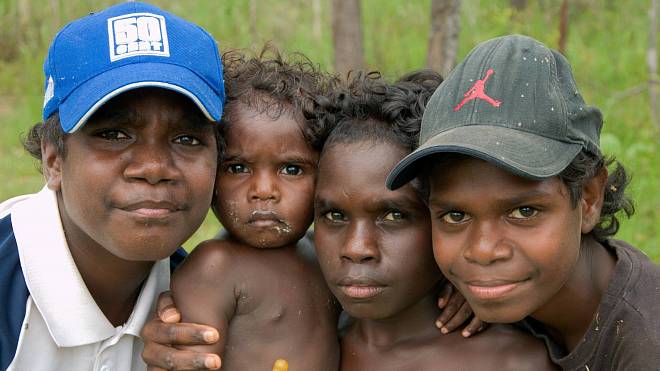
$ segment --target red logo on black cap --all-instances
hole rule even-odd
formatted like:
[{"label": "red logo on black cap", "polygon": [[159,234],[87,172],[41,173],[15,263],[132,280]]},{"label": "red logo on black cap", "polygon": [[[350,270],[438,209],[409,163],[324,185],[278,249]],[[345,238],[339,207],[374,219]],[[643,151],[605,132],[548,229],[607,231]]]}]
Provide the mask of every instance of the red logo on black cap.
[{"label": "red logo on black cap", "polygon": [[489,103],[495,107],[499,107],[502,102],[498,100],[494,100],[485,93],[485,84],[488,79],[494,72],[492,68],[488,69],[484,78],[476,81],[470,89],[468,89],[466,93],[463,94],[464,98],[459,104],[454,107],[454,111],[457,111],[461,109],[463,105],[472,100],[476,99],[480,99],[484,100]]}]

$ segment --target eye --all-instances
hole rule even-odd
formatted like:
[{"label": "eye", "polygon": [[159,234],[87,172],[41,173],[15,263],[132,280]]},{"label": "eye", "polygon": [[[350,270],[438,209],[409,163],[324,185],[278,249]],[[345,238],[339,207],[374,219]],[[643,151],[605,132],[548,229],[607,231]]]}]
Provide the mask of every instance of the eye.
[{"label": "eye", "polygon": [[124,132],[120,130],[116,129],[109,129],[98,132],[96,135],[104,139],[109,140],[118,140],[129,139],[130,137]]},{"label": "eye", "polygon": [[539,211],[539,210],[529,206],[523,206],[515,209],[510,212],[507,216],[514,219],[528,219],[533,217],[537,215]]},{"label": "eye", "polygon": [[189,135],[183,135],[176,137],[174,140],[175,143],[184,145],[195,146],[200,145],[201,143],[196,137]]},{"label": "eye", "polygon": [[470,218],[466,213],[459,211],[449,211],[441,216],[441,220],[446,223],[449,224],[458,224],[466,222],[470,220]]},{"label": "eye", "polygon": [[234,174],[243,173],[247,173],[248,171],[248,167],[242,164],[232,164],[227,167],[227,171],[230,173],[236,173]]},{"label": "eye", "polygon": [[286,175],[301,175],[303,171],[301,167],[296,165],[292,165],[291,164],[284,166],[280,172]]},{"label": "eye", "polygon": [[386,221],[394,221],[401,220],[404,218],[403,213],[402,213],[398,211],[391,211],[387,213],[383,219]]},{"label": "eye", "polygon": [[342,221],[346,219],[345,218],[344,214],[338,211],[328,211],[330,212],[326,212],[323,216],[328,220],[334,222]]}]

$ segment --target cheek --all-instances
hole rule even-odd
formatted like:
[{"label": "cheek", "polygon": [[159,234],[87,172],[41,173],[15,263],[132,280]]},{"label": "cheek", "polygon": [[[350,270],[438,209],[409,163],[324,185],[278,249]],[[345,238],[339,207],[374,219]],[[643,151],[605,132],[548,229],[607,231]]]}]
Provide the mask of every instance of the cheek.
[{"label": "cheek", "polygon": [[106,201],[104,197],[109,194],[116,179],[120,179],[122,175],[113,170],[112,164],[103,165],[92,161],[88,161],[83,163],[77,163],[70,161],[65,161],[62,167],[61,182],[61,190],[63,201],[71,217],[81,222],[86,221],[106,227],[103,221],[105,214],[103,210]]},{"label": "cheek", "polygon": [[313,206],[314,180],[310,176],[310,179],[306,179],[295,184],[285,185],[286,193],[282,200],[282,205],[286,212],[288,221],[298,228],[302,228],[307,229],[313,220],[314,214]]},{"label": "cheek", "polygon": [[344,241],[339,234],[333,233],[327,228],[318,223],[315,224],[314,238],[314,242],[317,254],[319,264],[325,276],[328,277],[332,272],[334,267],[340,260],[340,253],[341,247]]},{"label": "cheek", "polygon": [[440,272],[434,258],[434,251],[432,247],[432,242],[430,232],[422,234],[418,233],[410,234],[408,239],[401,241],[399,249],[401,252],[399,257],[402,261],[409,260],[411,268],[407,275],[410,277],[417,277],[413,281],[417,284],[424,286],[423,283],[425,281],[430,284],[435,284],[440,277]]},{"label": "cheek", "polygon": [[214,186],[216,182],[216,176],[217,162],[211,158],[206,158],[206,159],[194,162],[188,166],[184,165],[182,168],[186,171],[186,175],[189,183],[199,191],[196,193],[202,193],[211,197],[213,193]]},{"label": "cheek", "polygon": [[559,222],[550,227],[540,231],[536,237],[539,245],[545,247],[544,251],[536,252],[543,258],[546,265],[550,267],[548,276],[556,281],[565,282],[576,264],[578,259],[580,248],[581,234],[580,215],[576,210],[561,218],[556,218]]},{"label": "cheek", "polygon": [[436,263],[440,269],[446,272],[450,268],[451,262],[455,260],[455,256],[459,253],[459,246],[461,246],[460,239],[456,236],[450,236],[434,228],[432,230],[432,245],[433,255]]},{"label": "cheek", "polygon": [[246,200],[246,190],[241,187],[239,182],[226,176],[218,176],[216,179],[212,204],[213,209],[216,215],[223,225],[227,223],[238,222],[240,209],[239,206],[239,200]]}]

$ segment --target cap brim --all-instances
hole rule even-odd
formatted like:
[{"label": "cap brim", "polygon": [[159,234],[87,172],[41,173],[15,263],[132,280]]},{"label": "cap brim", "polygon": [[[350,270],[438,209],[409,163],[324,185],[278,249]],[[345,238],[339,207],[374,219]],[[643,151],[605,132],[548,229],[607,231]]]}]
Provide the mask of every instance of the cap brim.
[{"label": "cap brim", "polygon": [[417,176],[420,170],[420,166],[428,156],[441,153],[458,153],[482,159],[522,177],[539,180],[557,175],[568,166],[582,148],[580,144],[562,142],[527,132],[499,126],[479,125],[471,125],[457,127],[438,134],[430,139],[413,152],[400,161],[389,174],[386,181],[389,189],[397,189]]},{"label": "cap brim", "polygon": [[59,106],[60,121],[65,132],[73,132],[80,128],[95,111],[115,96],[130,90],[145,87],[158,87],[175,91],[185,95],[193,101],[210,121],[219,121],[222,115],[223,103],[223,98],[200,77],[188,69],[178,65],[163,63],[143,63],[128,64],[109,70],[83,83],[70,94]]}]

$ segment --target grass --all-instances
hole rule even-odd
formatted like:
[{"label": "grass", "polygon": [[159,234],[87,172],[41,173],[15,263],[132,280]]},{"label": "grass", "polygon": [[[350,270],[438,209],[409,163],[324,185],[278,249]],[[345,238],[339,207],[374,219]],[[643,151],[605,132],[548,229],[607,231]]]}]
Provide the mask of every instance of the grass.
[{"label": "grass", "polygon": [[[601,142],[605,154],[616,156],[634,176],[629,192],[636,201],[636,214],[631,221],[624,221],[618,237],[637,246],[660,263],[660,164],[657,146],[660,124],[650,123],[649,97],[646,89],[629,90],[644,85],[648,79],[646,67],[646,49],[648,26],[646,2],[617,2],[609,0],[576,0],[571,2],[569,34],[566,55],[571,62],[578,85],[586,101],[601,108],[606,119]],[[43,84],[41,64],[55,31],[68,21],[104,7],[117,1],[51,0],[48,6],[31,6],[28,17],[21,18],[17,0],[0,0],[0,86],[0,172],[4,180],[0,186],[0,200],[38,190],[43,183],[36,164],[22,149],[18,137],[32,124],[40,120]],[[153,3],[200,24],[215,36],[222,50],[230,48],[258,47],[268,40],[286,51],[300,51],[325,68],[332,69],[332,50],[329,0],[320,0],[320,32],[315,31],[311,1],[285,0],[274,2],[257,1],[255,32],[251,31],[249,2],[237,0],[187,2],[170,0],[154,0]],[[365,60],[369,68],[381,70],[389,78],[423,66],[428,42],[430,0],[401,1],[389,0],[362,0]],[[506,0],[464,1],[462,5],[459,59],[463,58],[477,42],[509,33],[526,33],[555,48],[558,40],[558,1],[531,1],[523,13],[512,12]],[[210,213],[203,226],[185,245],[189,248],[215,234],[220,226]]]}]

